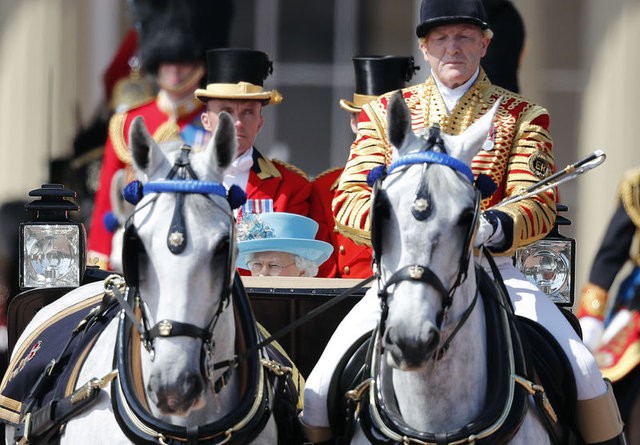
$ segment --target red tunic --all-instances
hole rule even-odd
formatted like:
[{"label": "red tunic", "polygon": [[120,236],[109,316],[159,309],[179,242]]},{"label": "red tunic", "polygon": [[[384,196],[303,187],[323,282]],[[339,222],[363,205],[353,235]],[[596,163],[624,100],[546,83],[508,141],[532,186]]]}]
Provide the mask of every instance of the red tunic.
[{"label": "red tunic", "polygon": [[143,116],[146,125],[153,138],[159,143],[182,137],[179,133],[189,125],[200,126],[200,115],[203,110],[203,105],[199,102],[191,102],[189,107],[178,111],[177,118],[173,119],[169,113],[160,109],[157,98],[125,112],[115,114],[110,121],[108,138],[106,142],[99,184],[95,197],[94,208],[88,233],[88,264],[96,264],[106,268],[111,250],[112,233],[107,230],[103,222],[104,216],[111,210],[110,189],[112,178],[116,171],[126,167],[130,168],[131,161],[128,146],[129,127],[134,117]]},{"label": "red tunic", "polygon": [[270,160],[263,156],[254,146],[253,153],[254,162],[250,172],[245,192],[248,200],[269,199],[273,201],[273,211],[293,213],[308,216],[309,212],[309,198],[311,191],[311,185],[305,174],[297,168],[280,160]]},{"label": "red tunic", "polygon": [[332,256],[319,268],[318,277],[339,278],[366,278],[372,275],[372,259],[371,248],[365,245],[359,245],[342,235],[336,227],[331,207],[335,189],[344,168],[334,168],[326,171],[318,175],[312,182],[312,191],[310,201],[310,212],[309,216],[319,224],[317,239],[328,242],[335,247]]}]

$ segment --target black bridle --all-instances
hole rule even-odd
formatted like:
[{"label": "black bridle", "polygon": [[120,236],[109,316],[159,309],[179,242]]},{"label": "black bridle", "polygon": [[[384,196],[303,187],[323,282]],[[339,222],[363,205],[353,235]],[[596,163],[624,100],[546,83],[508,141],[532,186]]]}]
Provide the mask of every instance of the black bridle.
[{"label": "black bridle", "polygon": [[[382,250],[381,236],[382,230],[382,219],[389,216],[389,204],[386,192],[382,188],[382,183],[389,174],[405,172],[405,167],[416,165],[423,165],[422,172],[415,194],[411,210],[413,217],[418,221],[425,220],[431,213],[431,200],[426,177],[429,165],[436,164],[446,166],[454,170],[471,183],[475,183],[473,173],[468,165],[446,153],[438,125],[430,127],[425,146],[421,151],[401,156],[386,169],[385,175],[379,177],[373,184],[371,220],[372,245],[374,250],[374,261],[379,270]],[[384,332],[386,318],[388,314],[388,301],[390,287],[404,281],[422,282],[431,286],[441,295],[442,307],[436,318],[437,329],[440,329],[447,309],[451,306],[456,289],[465,281],[472,252],[471,243],[480,211],[481,192],[475,187],[473,217],[467,229],[456,278],[448,290],[429,266],[417,264],[407,265],[395,271],[388,279],[383,280],[380,269],[378,273],[379,288],[378,293],[382,311],[379,329]],[[476,297],[464,314],[454,334],[470,314],[475,304]],[[446,342],[447,346],[453,338],[449,337]]]},{"label": "black bridle", "polygon": [[[221,367],[212,362],[215,346],[213,332],[221,314],[229,306],[233,276],[235,230],[236,226],[231,207],[223,207],[211,198],[211,194],[229,199],[229,194],[222,183],[211,181],[200,181],[192,167],[189,160],[191,149],[188,145],[183,145],[179,156],[163,181],[150,181],[144,184],[138,183],[128,188],[137,189],[136,196],[126,198],[136,204],[145,195],[155,193],[154,197],[137,209],[128,219],[123,240],[123,266],[125,279],[129,288],[127,295],[128,305],[139,308],[142,318],[140,322],[131,320],[139,329],[142,343],[153,359],[155,339],[184,336],[202,340],[202,362],[203,375],[211,378],[214,369]],[[175,194],[176,202],[167,238],[167,246],[172,254],[177,255],[183,253],[189,240],[184,215],[184,200],[186,194],[198,194],[204,196],[223,211],[229,219],[229,232],[227,236],[227,257],[224,274],[224,282],[218,301],[218,306],[211,320],[204,328],[188,323],[165,319],[159,321],[151,328],[139,290],[139,257],[145,250],[133,221],[135,213],[154,202],[163,193]],[[222,375],[225,381],[230,375]],[[227,369],[229,374],[233,367]]]}]

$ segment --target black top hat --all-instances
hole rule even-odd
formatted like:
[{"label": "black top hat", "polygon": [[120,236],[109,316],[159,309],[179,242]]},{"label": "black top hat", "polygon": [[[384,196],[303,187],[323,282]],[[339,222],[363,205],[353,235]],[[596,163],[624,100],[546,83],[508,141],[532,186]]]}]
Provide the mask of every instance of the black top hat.
[{"label": "black top hat", "polygon": [[264,52],[251,49],[235,48],[218,48],[209,50],[206,55],[207,63],[207,85],[205,89],[199,89],[195,91],[195,97],[204,102],[210,99],[236,99],[263,100],[265,104],[276,104],[282,101],[282,96],[276,91],[265,91],[263,87],[264,80],[273,72],[273,64]]},{"label": "black top hat", "polygon": [[416,33],[419,38],[423,37],[434,27],[439,25],[459,23],[469,23],[477,25],[482,29],[488,29],[487,15],[481,0],[422,0],[420,10],[420,23],[416,29]]},{"label": "black top hat", "polygon": [[223,47],[228,44],[230,25],[233,12],[233,0],[129,0],[132,18],[139,35],[140,57],[143,69],[152,74],[156,73],[161,63],[204,61],[206,48]]},{"label": "black top hat", "polygon": [[413,57],[407,57],[388,55],[382,56],[358,56],[353,58],[353,62],[355,74],[355,92],[353,96],[353,103],[343,99],[340,100],[340,106],[344,109],[354,113],[359,112],[362,106],[384,93],[405,87],[406,83],[410,81],[414,74],[420,67],[415,65]]}]

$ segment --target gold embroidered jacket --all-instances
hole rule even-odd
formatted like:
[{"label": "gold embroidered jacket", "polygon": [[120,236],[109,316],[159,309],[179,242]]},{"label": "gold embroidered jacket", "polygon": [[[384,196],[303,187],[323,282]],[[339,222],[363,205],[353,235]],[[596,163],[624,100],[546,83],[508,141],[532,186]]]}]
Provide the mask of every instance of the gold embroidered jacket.
[{"label": "gold embroidered jacket", "polygon": [[[483,149],[474,159],[471,167],[476,176],[480,173],[488,174],[498,186],[497,192],[481,202],[483,210],[550,175],[554,169],[548,112],[543,108],[528,101],[516,94],[491,84],[485,73],[481,70],[477,80],[458,102],[451,114],[447,114],[445,105],[433,78],[429,77],[426,82],[403,89],[404,98],[410,110],[413,130],[417,131],[438,123],[444,133],[460,134],[488,110],[502,96],[502,101],[497,112],[487,146],[490,150]],[[369,214],[371,190],[366,181],[367,173],[377,166],[391,164],[392,148],[387,140],[386,125],[386,108],[392,93],[388,93],[364,106],[359,118],[357,137],[353,144],[333,201],[333,211],[339,230],[348,237],[361,244],[370,245],[370,218]],[[556,190],[550,189],[536,196],[503,206],[498,209],[511,218],[513,233],[505,234],[505,238],[513,240],[503,253],[512,254],[514,250],[544,237],[554,226],[556,214]]]}]

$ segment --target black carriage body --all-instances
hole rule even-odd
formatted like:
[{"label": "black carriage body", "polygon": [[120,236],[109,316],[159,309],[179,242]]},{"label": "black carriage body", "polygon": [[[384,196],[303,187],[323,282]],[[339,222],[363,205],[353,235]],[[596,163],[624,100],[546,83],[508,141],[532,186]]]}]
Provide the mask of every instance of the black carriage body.
[{"label": "black carriage body", "polygon": [[[256,321],[264,327],[269,333],[274,334],[345,292],[362,281],[357,279],[343,279],[288,277],[255,277],[243,276],[242,280],[249,298]],[[359,289],[339,303],[311,318],[276,340],[289,355],[298,368],[303,377],[307,377],[339,323],[349,311],[363,296],[367,288]],[[20,334],[38,310],[62,296],[73,288],[42,288],[29,290],[17,295],[12,301],[8,311],[8,344],[10,354]],[[108,273],[88,267],[84,282],[89,282],[106,278]]]}]

